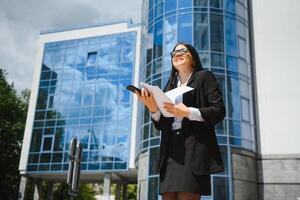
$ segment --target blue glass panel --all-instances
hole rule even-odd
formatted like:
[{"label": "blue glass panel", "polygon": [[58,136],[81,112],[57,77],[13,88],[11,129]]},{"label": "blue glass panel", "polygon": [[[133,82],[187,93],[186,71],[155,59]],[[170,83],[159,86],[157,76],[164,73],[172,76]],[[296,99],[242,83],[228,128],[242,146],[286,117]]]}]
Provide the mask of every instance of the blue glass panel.
[{"label": "blue glass panel", "polygon": [[149,177],[148,194],[148,199],[157,199],[159,194],[159,190],[158,188],[159,182],[158,177]]},{"label": "blue glass panel", "polygon": [[153,70],[152,74],[161,73],[162,69],[162,59],[159,59],[155,61],[153,66]]},{"label": "blue glass panel", "polygon": [[197,7],[197,6],[202,7],[207,7],[208,3],[207,1],[209,0],[194,0],[194,6]]},{"label": "blue glass panel", "polygon": [[177,42],[177,29],[176,16],[172,17],[170,17],[165,19],[164,22],[164,27],[165,43],[164,47],[165,49],[164,53],[166,54],[170,53],[173,49]]},{"label": "blue glass panel", "polygon": [[102,163],[101,165],[101,169],[104,170],[112,170],[113,168],[113,163],[112,162],[108,162],[106,163]]},{"label": "blue glass panel", "polygon": [[228,117],[232,119],[240,120],[241,116],[240,115],[241,111],[240,110],[240,97],[239,84],[238,79],[228,77],[227,81],[228,87],[227,86],[228,93],[227,91],[228,97]]},{"label": "blue glass panel", "polygon": [[27,167],[27,171],[37,171],[38,166],[36,165],[28,165]]},{"label": "blue glass panel", "polygon": [[224,36],[223,31],[224,33],[223,26],[223,16],[221,15],[211,14],[210,16],[211,32],[210,30],[211,44],[211,50],[214,51],[219,51],[223,52],[224,50]]},{"label": "blue glass panel", "polygon": [[61,152],[59,153],[54,153],[52,154],[52,158],[51,162],[54,163],[58,163],[62,161],[63,154]]},{"label": "blue glass panel", "polygon": [[159,21],[159,22],[155,24],[154,35],[154,58],[158,58],[158,57],[162,56],[162,44],[163,36],[162,32],[163,30],[163,26],[162,21]]},{"label": "blue glass panel", "polygon": [[41,143],[42,133],[43,132],[42,129],[33,129],[32,137],[31,141],[30,152],[39,152],[40,150]]},{"label": "blue glass panel", "polygon": [[238,64],[237,59],[236,57],[228,56],[227,55],[226,60],[227,69],[234,72],[238,72]]},{"label": "blue glass panel", "polygon": [[224,55],[222,54],[212,53],[211,56],[211,66],[213,67],[224,68]]},{"label": "blue glass panel", "polygon": [[178,0],[178,8],[192,7],[192,0]]},{"label": "blue glass panel", "polygon": [[149,9],[148,18],[148,26],[152,23],[153,19],[153,9],[151,9],[150,11]]},{"label": "blue glass panel", "polygon": [[94,66],[96,63],[97,56],[97,52],[95,51],[91,52],[88,52],[87,57],[87,64],[85,65],[90,66]]},{"label": "blue glass panel", "polygon": [[227,17],[225,19],[225,23],[226,41],[226,49],[227,53],[233,56],[237,56],[237,37],[236,22],[233,18]]},{"label": "blue glass panel", "polygon": [[73,48],[67,48],[65,51],[64,64],[64,68],[73,68],[75,67],[75,63],[76,59],[75,61],[76,55],[76,48],[72,47]]},{"label": "blue glass panel", "polygon": [[151,148],[149,154],[150,154],[149,159],[149,175],[153,175],[157,174],[156,168],[158,160],[159,154],[159,148],[157,147],[155,148]]},{"label": "blue glass panel", "polygon": [[193,26],[192,19],[192,15],[190,14],[186,15],[179,15],[178,20],[178,41],[186,42],[187,43],[191,44],[192,42],[192,24]]},{"label": "blue glass panel", "polygon": [[241,137],[241,122],[238,120],[229,120],[229,134],[233,136]]},{"label": "blue glass panel", "polygon": [[207,22],[208,24],[208,18],[206,13],[200,13],[202,14],[196,13],[195,12],[194,19],[194,47],[198,50],[203,51],[207,51],[208,49],[208,27]]},{"label": "blue glass panel", "polygon": [[236,146],[242,146],[241,139],[242,138],[234,138],[230,137],[229,140],[230,140],[230,144]]},{"label": "blue glass panel", "polygon": [[229,12],[235,13],[236,12],[235,9],[236,0],[225,0],[225,7],[226,11],[231,11]]},{"label": "blue glass panel", "polygon": [[38,171],[49,171],[50,165],[48,164],[40,164],[39,167]]},{"label": "blue glass panel", "polygon": [[29,154],[28,163],[38,163],[39,161],[39,154],[33,154],[31,153]]},{"label": "blue glass panel", "polygon": [[164,6],[163,2],[160,3],[155,6],[155,18],[156,18],[162,15],[163,13]]},{"label": "blue glass panel", "polygon": [[174,10],[177,8],[177,0],[165,0],[165,13],[169,11]]},{"label": "blue glass panel", "polygon": [[147,62],[148,64],[151,60],[152,61],[153,45],[153,29],[152,27],[148,29],[147,38]]},{"label": "blue glass panel", "polygon": [[210,6],[216,8],[223,8],[223,0],[210,0]]},{"label": "blue glass panel", "polygon": [[151,9],[153,7],[154,1],[155,0],[149,0],[149,4],[148,8]]},{"label": "blue glass panel", "polygon": [[114,163],[114,169],[127,169],[127,163],[125,162],[122,162],[118,163]]},{"label": "blue glass panel", "polygon": [[[224,166],[224,172],[218,173],[219,174],[224,174],[224,175],[228,174],[229,171],[228,170],[229,167],[227,166],[229,165],[228,162],[228,146],[222,145],[220,145],[220,148],[223,162]],[[226,142],[227,144],[227,141]]]},{"label": "blue glass panel", "polygon": [[62,165],[60,164],[51,164],[50,170],[53,171],[60,171],[62,167]]},{"label": "blue glass panel", "polygon": [[40,162],[43,163],[49,163],[51,158],[51,153],[42,153],[40,158]]},{"label": "blue glass panel", "polygon": [[63,151],[64,149],[64,143],[65,131],[64,127],[57,127],[55,131],[54,145],[53,149],[54,147],[54,151]]},{"label": "blue glass panel", "polygon": [[215,176],[213,179],[213,185],[214,183],[213,192],[214,199],[230,200],[229,199],[229,181],[228,177],[221,177]]}]

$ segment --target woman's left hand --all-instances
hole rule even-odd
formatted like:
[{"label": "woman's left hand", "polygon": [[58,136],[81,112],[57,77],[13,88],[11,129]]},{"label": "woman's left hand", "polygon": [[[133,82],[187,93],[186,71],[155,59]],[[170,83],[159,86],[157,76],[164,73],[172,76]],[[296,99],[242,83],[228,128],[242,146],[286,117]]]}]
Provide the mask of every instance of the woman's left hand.
[{"label": "woman's left hand", "polygon": [[180,117],[185,118],[183,117],[188,117],[190,113],[188,108],[182,103],[178,104],[174,104],[165,102],[164,105],[164,109],[165,107],[166,111],[172,114],[176,117]]}]

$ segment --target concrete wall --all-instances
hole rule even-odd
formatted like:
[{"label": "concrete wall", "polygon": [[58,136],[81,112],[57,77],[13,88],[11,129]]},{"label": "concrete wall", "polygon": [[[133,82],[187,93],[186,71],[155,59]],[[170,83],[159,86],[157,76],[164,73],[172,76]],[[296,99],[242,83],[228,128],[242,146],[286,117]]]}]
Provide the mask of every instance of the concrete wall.
[{"label": "concrete wall", "polygon": [[253,16],[255,56],[258,104],[259,124],[259,134],[260,140],[258,141],[259,153],[264,155],[271,154],[300,154],[300,147],[299,143],[300,139],[299,129],[300,97],[299,77],[300,71],[299,63],[300,47],[299,48],[300,40],[300,0],[252,0],[253,6]]},{"label": "concrete wall", "polygon": [[264,155],[259,158],[257,162],[258,164],[258,181],[260,193],[260,199],[267,200],[300,200],[300,154],[283,154],[281,155]]},{"label": "concrete wall", "polygon": [[232,166],[233,188],[233,194],[234,200],[257,200],[258,198],[257,172],[256,155],[255,153],[240,149],[234,148],[231,149],[232,159]]}]

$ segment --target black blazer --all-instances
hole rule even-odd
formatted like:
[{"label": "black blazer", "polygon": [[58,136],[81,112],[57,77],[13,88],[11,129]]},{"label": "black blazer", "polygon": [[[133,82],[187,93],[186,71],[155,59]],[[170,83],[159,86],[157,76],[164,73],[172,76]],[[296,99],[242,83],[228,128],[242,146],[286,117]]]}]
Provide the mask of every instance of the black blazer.
[{"label": "black blazer", "polygon": [[[223,120],[225,116],[225,108],[221,92],[216,79],[212,72],[203,70],[193,73],[187,84],[190,87],[195,89],[191,91],[183,94],[183,103],[188,107],[192,107],[199,108],[202,116],[205,121],[201,122],[197,121],[192,121],[187,118],[183,118],[182,123],[182,129],[183,133],[187,132],[191,134],[192,140],[189,145],[192,145],[193,152],[190,162],[193,172],[198,175],[205,175],[224,171],[223,163],[215,132],[215,124]],[[174,118],[167,118],[161,115],[160,120],[156,122],[152,120],[156,128],[162,131],[159,157],[158,162],[158,172],[161,172],[162,166],[164,163],[167,151],[167,147],[171,129]]]}]

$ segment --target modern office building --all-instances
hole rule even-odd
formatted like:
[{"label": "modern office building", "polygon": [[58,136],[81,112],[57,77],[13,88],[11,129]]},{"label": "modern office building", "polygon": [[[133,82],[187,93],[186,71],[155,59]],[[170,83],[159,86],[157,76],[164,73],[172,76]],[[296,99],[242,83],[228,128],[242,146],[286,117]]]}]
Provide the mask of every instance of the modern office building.
[{"label": "modern office building", "polygon": [[[296,101],[289,105],[291,99],[281,98],[281,102],[276,101],[276,94],[290,95],[287,84],[280,87],[282,75],[285,79],[294,78],[293,86],[297,84],[296,75],[275,74],[274,68],[280,71],[287,60],[291,66],[289,54],[296,57],[300,52],[295,48],[288,54],[281,54],[281,50],[291,48],[285,43],[279,43],[276,49],[273,49],[269,37],[279,40],[283,36],[278,26],[275,32],[272,25],[274,16],[278,25],[286,25],[285,20],[298,24],[287,13],[291,6],[278,16],[266,12],[265,8],[273,4],[272,0],[263,1],[247,0],[143,0],[141,25],[134,25],[124,22],[43,32],[40,37],[34,77],[20,163],[20,173],[24,176],[48,180],[53,182],[66,180],[68,164],[70,139],[75,135],[84,145],[81,178],[85,182],[101,182],[106,178],[113,182],[124,183],[132,182],[138,185],[137,197],[141,200],[151,200],[162,199],[158,193],[159,179],[155,171],[160,141],[160,132],[155,129],[150,119],[149,112],[124,88],[130,84],[139,85],[140,81],[161,87],[165,87],[171,68],[171,62],[169,54],[176,43],[182,41],[192,44],[198,51],[204,68],[212,71],[216,76],[223,94],[227,112],[224,121],[216,125],[216,132],[225,165],[225,171],[211,176],[212,195],[201,198],[207,200],[216,200],[297,199],[300,195],[299,139],[296,119],[300,119],[294,112]],[[21,192],[26,184],[26,178],[21,178]],[[275,52],[277,60],[270,59],[270,52]],[[270,89],[270,84],[276,84],[276,89]],[[296,33],[290,40],[296,40]],[[286,8],[284,4],[279,8]]]},{"label": "modern office building", "polygon": [[[38,44],[38,52],[27,120],[26,125],[19,168],[21,175],[52,181],[62,181],[66,180],[69,158],[69,149],[71,138],[76,137],[83,145],[81,168],[81,180],[91,182],[102,182],[104,176],[112,181],[131,182],[136,182],[137,176],[134,160],[136,133],[136,123],[137,101],[125,87],[130,84],[138,84],[140,48],[140,26],[135,26],[127,22],[71,29],[50,31],[41,33]],[[21,185],[26,185],[26,179],[22,178]]]},{"label": "modern office building", "polygon": [[[142,46],[143,52],[141,57],[143,62],[140,69],[140,80],[164,88],[171,69],[170,58],[169,54],[176,43],[182,41],[192,44],[197,50],[205,68],[213,71],[217,78],[224,97],[227,112],[224,121],[216,126],[216,132],[225,165],[225,172],[211,176],[212,188],[212,195],[204,199],[257,199],[256,166],[256,149],[254,111],[254,105],[252,89],[254,85],[253,78],[253,62],[251,54],[252,39],[251,35],[251,2],[246,0],[144,0],[142,7],[142,34]],[[137,142],[139,174],[138,179],[141,199],[158,199],[158,176],[154,171],[158,155],[160,134],[154,127],[150,119],[148,110],[141,106],[138,113],[138,121],[140,125],[137,132]]]}]

